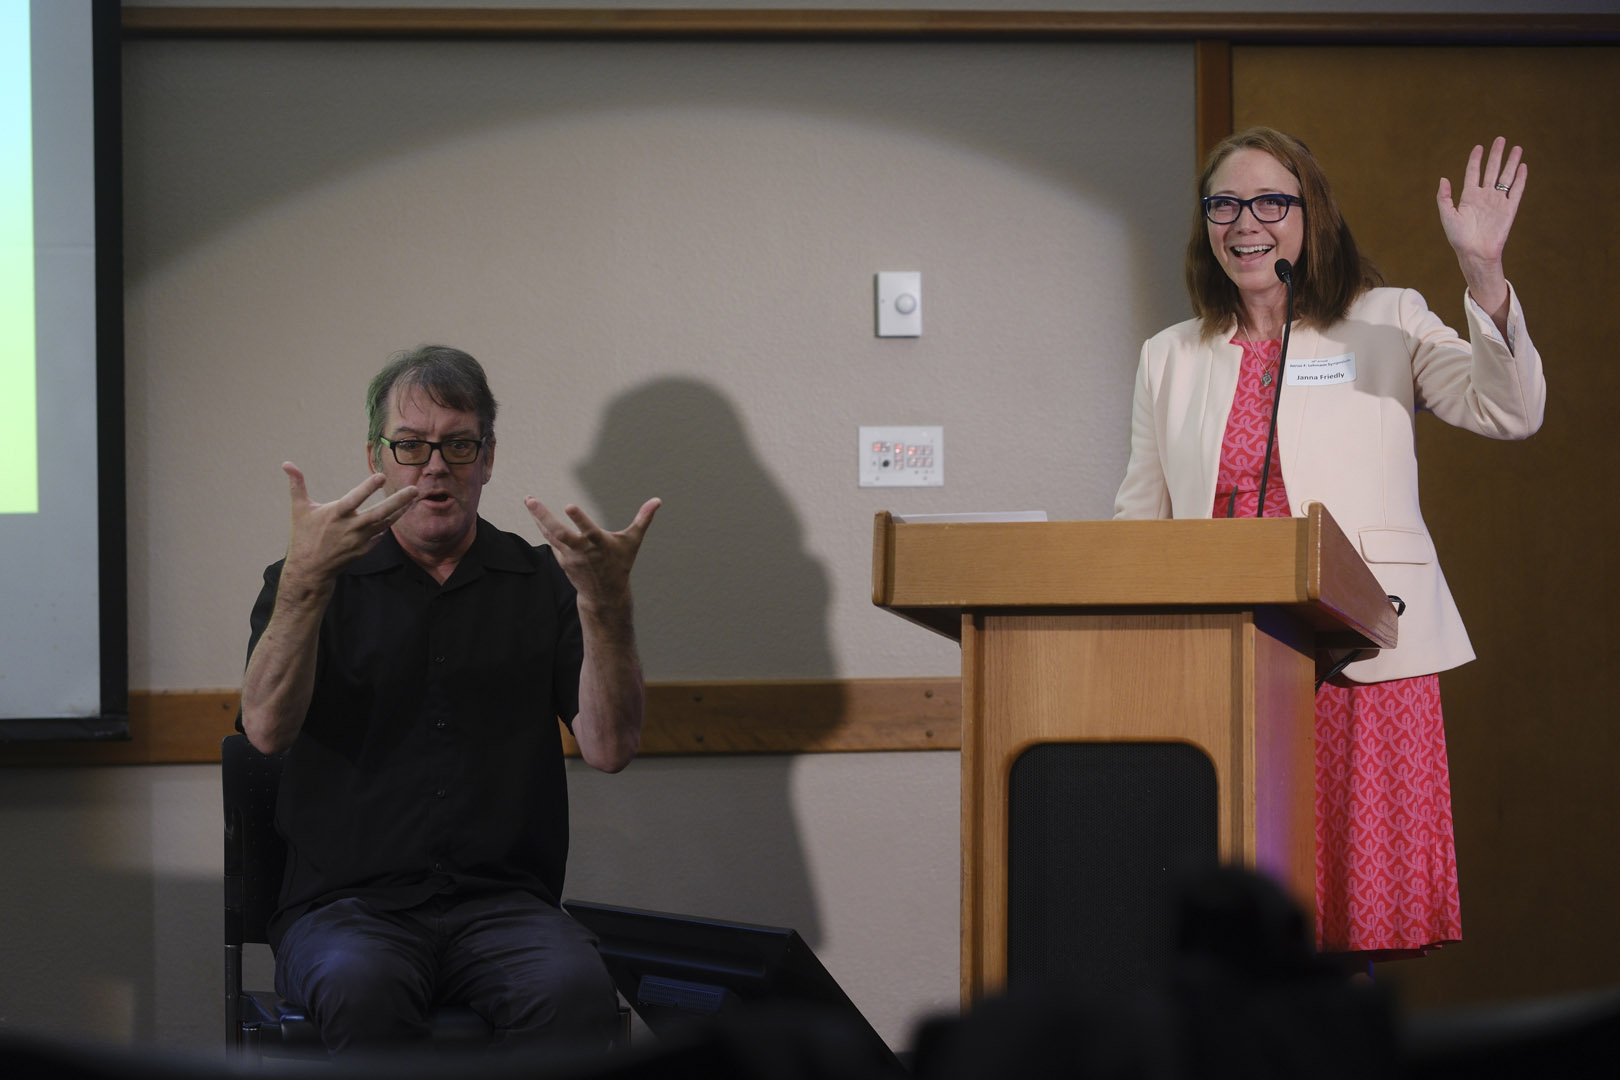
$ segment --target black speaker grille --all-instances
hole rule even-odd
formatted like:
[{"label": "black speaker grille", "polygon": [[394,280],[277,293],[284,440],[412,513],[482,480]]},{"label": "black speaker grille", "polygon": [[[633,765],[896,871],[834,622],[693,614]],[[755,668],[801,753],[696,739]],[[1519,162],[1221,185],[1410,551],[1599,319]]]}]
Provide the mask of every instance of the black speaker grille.
[{"label": "black speaker grille", "polygon": [[1214,764],[1200,748],[1184,743],[1040,743],[1023,752],[1012,766],[1009,791],[1008,918],[1008,988],[1039,984],[1094,990],[1132,985],[1160,978],[1168,969],[1175,945],[1175,898],[1183,878],[1218,864],[1218,797]]}]

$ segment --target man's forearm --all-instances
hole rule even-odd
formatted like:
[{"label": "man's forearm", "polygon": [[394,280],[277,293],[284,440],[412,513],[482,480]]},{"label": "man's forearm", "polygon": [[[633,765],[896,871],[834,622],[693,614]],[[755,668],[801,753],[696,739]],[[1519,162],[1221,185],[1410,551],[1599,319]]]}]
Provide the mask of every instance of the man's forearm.
[{"label": "man's forearm", "polygon": [[292,744],[301,729],[313,695],[320,624],[332,589],[302,587],[284,575],[278,587],[275,608],[247,663],[242,690],[242,723],[249,740],[263,753],[278,753]]},{"label": "man's forearm", "polygon": [[580,614],[584,651],[579,693],[579,710],[572,727],[584,761],[604,772],[618,772],[630,763],[639,751],[644,705],[643,677],[635,645],[629,602],[603,613],[581,606]]}]

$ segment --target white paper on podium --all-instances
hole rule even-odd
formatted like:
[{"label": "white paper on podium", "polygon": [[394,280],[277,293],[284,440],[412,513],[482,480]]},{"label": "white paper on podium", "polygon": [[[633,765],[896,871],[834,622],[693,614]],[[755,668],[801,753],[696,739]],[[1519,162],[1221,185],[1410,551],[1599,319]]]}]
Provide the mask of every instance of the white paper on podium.
[{"label": "white paper on podium", "polygon": [[897,523],[963,523],[986,522],[1044,522],[1048,520],[1047,514],[1043,509],[1023,511],[944,513],[940,514],[891,514],[892,520]]}]

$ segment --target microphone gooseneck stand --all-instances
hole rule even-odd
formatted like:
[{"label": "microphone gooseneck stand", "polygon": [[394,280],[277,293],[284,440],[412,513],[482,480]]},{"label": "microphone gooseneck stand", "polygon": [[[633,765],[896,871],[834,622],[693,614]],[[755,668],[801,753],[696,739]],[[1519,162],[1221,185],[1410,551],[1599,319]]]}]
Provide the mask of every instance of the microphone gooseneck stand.
[{"label": "microphone gooseneck stand", "polygon": [[1274,267],[1276,274],[1286,287],[1286,306],[1282,340],[1268,431],[1267,441],[1259,485],[1256,517],[1265,517],[1265,496],[1274,449],[1280,395],[1285,378],[1288,347],[1292,318],[1293,304],[1292,265],[1287,259],[1278,259]]}]

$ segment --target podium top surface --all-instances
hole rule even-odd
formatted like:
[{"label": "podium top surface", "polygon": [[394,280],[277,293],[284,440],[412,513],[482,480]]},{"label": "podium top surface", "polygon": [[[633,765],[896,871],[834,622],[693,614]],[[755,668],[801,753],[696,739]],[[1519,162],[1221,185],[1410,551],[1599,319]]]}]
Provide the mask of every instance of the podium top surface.
[{"label": "podium top surface", "polygon": [[975,610],[1287,607],[1312,626],[1328,644],[1345,647],[1393,648],[1396,641],[1396,614],[1382,587],[1323,506],[1312,503],[1303,518],[975,523],[903,523],[880,511],[874,524],[873,603],[949,636],[959,638],[961,614]]}]

